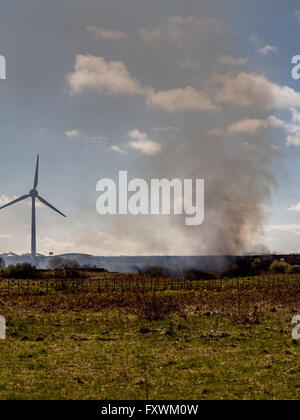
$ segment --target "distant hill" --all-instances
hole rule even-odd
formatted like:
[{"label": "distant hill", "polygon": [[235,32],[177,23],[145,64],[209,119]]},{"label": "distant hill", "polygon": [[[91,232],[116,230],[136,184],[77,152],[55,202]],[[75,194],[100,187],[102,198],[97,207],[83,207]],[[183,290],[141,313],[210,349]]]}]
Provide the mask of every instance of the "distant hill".
[{"label": "distant hill", "polygon": [[[81,266],[86,265],[95,266],[99,268],[104,268],[109,271],[118,272],[137,272],[139,268],[147,266],[162,266],[170,268],[174,272],[179,273],[187,269],[195,268],[200,270],[207,271],[222,272],[241,258],[252,259],[256,257],[272,262],[275,259],[285,258],[286,262],[293,265],[300,264],[300,254],[282,255],[268,255],[234,256],[107,256],[94,256],[89,254],[75,253],[69,253],[58,256],[76,260]],[[0,255],[5,261],[7,265],[13,265],[26,262],[31,263],[31,254],[19,255],[12,253],[8,253]],[[49,260],[54,257],[50,256],[38,255],[37,260],[39,268],[47,268]]]}]

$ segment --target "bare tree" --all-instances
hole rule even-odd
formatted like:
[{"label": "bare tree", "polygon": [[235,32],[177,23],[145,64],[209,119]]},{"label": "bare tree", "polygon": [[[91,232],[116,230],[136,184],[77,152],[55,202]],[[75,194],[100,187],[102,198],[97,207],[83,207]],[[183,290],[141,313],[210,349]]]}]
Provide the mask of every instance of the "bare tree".
[{"label": "bare tree", "polygon": [[55,257],[51,258],[48,264],[48,266],[50,269],[59,270],[61,269],[62,270],[79,269],[80,267],[79,263],[78,262],[71,259],[60,257]]}]

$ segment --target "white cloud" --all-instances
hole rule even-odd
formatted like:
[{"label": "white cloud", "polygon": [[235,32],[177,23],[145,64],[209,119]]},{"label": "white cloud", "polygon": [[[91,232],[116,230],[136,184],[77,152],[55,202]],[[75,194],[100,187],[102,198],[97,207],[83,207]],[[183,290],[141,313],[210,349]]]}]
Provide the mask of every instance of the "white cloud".
[{"label": "white cloud", "polygon": [[297,126],[297,130],[299,129],[300,121],[300,112],[295,109],[291,109],[292,115],[292,121],[295,126]]},{"label": "white cloud", "polygon": [[198,36],[210,31],[217,33],[221,31],[222,27],[221,23],[214,19],[206,18],[199,19],[192,16],[180,17],[182,16],[172,16],[162,20],[162,23],[149,30],[141,27],[138,31],[144,43],[151,44],[155,42],[168,41],[179,43],[191,36]]},{"label": "white cloud", "polygon": [[164,91],[156,91],[150,87],[142,87],[139,81],[131,76],[123,62],[106,62],[103,57],[96,57],[89,55],[77,55],[75,62],[74,72],[67,74],[67,83],[71,93],[75,94],[79,94],[85,89],[100,91],[112,95],[137,95],[145,97],[146,103],[148,106],[160,108],[170,111],[198,110],[212,110],[216,108],[208,97],[202,92],[190,87],[175,89]]},{"label": "white cloud", "polygon": [[10,239],[12,236],[8,234],[0,234],[0,238],[3,239]]},{"label": "white cloud", "polygon": [[231,134],[238,133],[254,135],[263,130],[270,128],[274,128],[283,127],[284,123],[275,116],[271,115],[266,119],[244,119],[240,121],[230,125],[228,128],[228,132]]},{"label": "white cloud", "polygon": [[170,133],[179,131],[180,128],[177,126],[168,126],[164,127],[154,127],[153,130],[160,133]]},{"label": "white cloud", "polygon": [[236,58],[230,55],[226,55],[220,54],[217,58],[217,62],[220,64],[231,66],[233,67],[238,66],[242,66],[246,64],[247,63],[247,59],[240,58]]},{"label": "white cloud", "polygon": [[169,111],[180,111],[197,110],[195,111],[205,110],[210,111],[216,109],[215,105],[211,101],[205,94],[189,86],[182,89],[173,89],[165,91],[159,91],[157,92],[153,91],[149,92],[148,96],[146,100],[146,104],[153,107],[163,108]]},{"label": "white cloud", "polygon": [[205,135],[210,136],[220,136],[224,134],[241,134],[254,135],[263,130],[271,128],[280,128],[278,127],[286,128],[286,124],[275,116],[272,115],[265,119],[244,119],[240,121],[234,123],[228,126],[227,130],[217,129],[213,129],[206,131]]},{"label": "white cloud", "polygon": [[9,203],[9,202],[13,200],[13,199],[11,200],[8,196],[4,195],[0,195],[0,206],[2,206]]},{"label": "white cloud", "polygon": [[19,197],[15,196],[10,197],[6,195],[0,195],[0,206],[3,206],[18,198]]},{"label": "white cloud", "polygon": [[205,135],[210,136],[220,136],[224,134],[224,131],[220,129],[211,129],[207,131],[206,130]]},{"label": "white cloud", "polygon": [[299,147],[300,145],[300,133],[297,134],[293,135],[291,135],[287,136],[286,140],[286,144],[288,147],[291,146],[295,146]]},{"label": "white cloud", "polygon": [[296,16],[299,22],[300,22],[300,10],[296,10],[295,12],[295,16]]},{"label": "white cloud", "polygon": [[264,56],[270,53],[273,53],[278,52],[278,47],[269,45],[270,44],[267,44],[263,46],[259,48],[258,47],[258,52],[262,55]]},{"label": "white cloud", "polygon": [[139,81],[131,76],[124,63],[119,61],[107,61],[102,57],[97,57],[90,55],[78,55],[75,60],[74,72],[67,74],[67,83],[71,93],[80,93],[85,89],[94,90],[114,95],[139,95],[144,94]]},{"label": "white cloud", "polygon": [[299,203],[295,205],[290,207],[291,208],[289,208],[286,210],[300,212],[300,203]]},{"label": "white cloud", "polygon": [[259,54],[263,56],[265,56],[271,53],[278,53],[279,49],[277,46],[270,46],[272,45],[262,43],[258,36],[254,35],[250,38],[250,39],[252,43],[256,46],[256,52]]},{"label": "white cloud", "polygon": [[81,134],[79,130],[69,130],[65,132],[66,137],[70,139],[74,139],[80,137],[80,133]]},{"label": "white cloud", "polygon": [[283,225],[279,225],[279,224],[277,225],[271,225],[265,226],[265,230],[268,231],[278,231],[290,233],[297,235],[297,236],[300,235],[300,224]]},{"label": "white cloud", "polygon": [[[218,108],[211,98],[213,97],[215,102],[222,104],[229,104],[247,107],[251,106],[266,110],[271,109],[295,109],[300,107],[300,93],[287,86],[283,86],[270,82],[263,74],[241,72],[237,75],[230,74],[220,75],[213,75],[211,82],[213,92],[204,92],[190,86],[166,90],[157,91],[152,87],[142,86],[138,79],[131,76],[124,63],[119,61],[107,61],[102,57],[97,57],[89,55],[78,55],[75,60],[74,71],[67,75],[67,82],[70,92],[79,94],[85,89],[103,92],[110,95],[132,95],[144,97],[147,106],[163,109],[170,112],[185,111],[212,111]],[[80,133],[76,130],[71,130],[65,133],[70,138],[76,138]],[[260,123],[273,126],[269,120],[267,123]]]},{"label": "white cloud", "polygon": [[266,120],[269,126],[272,127],[277,128],[286,126],[285,125],[285,123],[281,120],[280,119],[273,115],[270,116],[266,119],[268,120]]},{"label": "white cloud", "polygon": [[85,136],[85,141],[94,142],[104,142],[108,141],[108,138],[105,136]]},{"label": "white cloud", "polygon": [[219,102],[224,104],[229,103],[242,106],[255,106],[262,109],[279,109],[296,108],[300,107],[300,93],[287,86],[282,86],[271,82],[262,74],[242,72],[235,76],[230,74],[224,75],[213,75],[213,81],[219,88],[216,92],[216,100]]},{"label": "white cloud", "polygon": [[97,135],[99,136],[89,136],[85,134],[85,133],[78,130],[70,130],[65,132],[66,137],[71,140],[78,139],[79,139],[84,142],[92,142],[90,143],[104,142],[108,141],[108,138],[105,136]]},{"label": "white cloud", "polygon": [[288,133],[288,135],[286,139],[286,144],[288,147],[293,146],[299,147],[300,145],[300,112],[293,108],[289,110],[292,112],[292,122],[286,124],[286,130]]},{"label": "white cloud", "polygon": [[133,149],[140,152],[140,153],[148,155],[155,155],[161,152],[162,150],[162,145],[149,139],[146,133],[144,133],[136,129],[132,129],[128,134],[128,138],[132,139],[128,146]]},{"label": "white cloud", "polygon": [[122,154],[123,154],[126,152],[118,146],[116,145],[112,145],[107,148],[111,151],[116,152]]},{"label": "white cloud", "polygon": [[[285,122],[272,115],[265,119],[245,119],[230,125],[227,130],[228,134],[240,133],[252,135],[256,134],[261,131],[270,128],[282,128],[286,131],[287,135],[286,140],[286,144],[288,147],[293,146],[300,147],[300,112],[294,108],[290,108],[292,115],[291,122]],[[277,145],[271,144],[270,146],[273,151],[279,151],[280,149]]]},{"label": "white cloud", "polygon": [[39,248],[40,252],[45,255],[47,255],[50,251],[56,253],[56,254],[61,253],[67,253],[72,252],[74,248],[74,244],[70,242],[66,241],[57,241],[51,238],[47,237],[42,237],[44,238],[38,238]]},{"label": "white cloud", "polygon": [[106,29],[99,26],[92,25],[86,27],[87,30],[92,36],[95,40],[111,40],[109,41],[118,40],[122,40],[127,38],[127,37],[126,33],[122,31]]}]

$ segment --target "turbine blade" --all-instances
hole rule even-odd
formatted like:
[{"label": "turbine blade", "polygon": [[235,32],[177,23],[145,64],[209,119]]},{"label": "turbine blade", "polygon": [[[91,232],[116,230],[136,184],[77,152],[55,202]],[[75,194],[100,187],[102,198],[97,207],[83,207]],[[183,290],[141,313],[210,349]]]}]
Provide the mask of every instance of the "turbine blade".
[{"label": "turbine blade", "polygon": [[37,155],[37,160],[36,167],[35,176],[33,189],[36,189],[38,184],[39,167],[39,155]]},{"label": "turbine blade", "polygon": [[44,199],[42,197],[38,196],[38,199],[44,204],[64,217],[66,217],[66,215],[65,215],[61,212],[58,210],[48,202]]},{"label": "turbine blade", "polygon": [[6,207],[10,206],[16,203],[24,200],[30,197],[30,195],[25,195],[23,196],[22,196],[11,202],[1,207],[0,206],[0,210],[5,208]]}]

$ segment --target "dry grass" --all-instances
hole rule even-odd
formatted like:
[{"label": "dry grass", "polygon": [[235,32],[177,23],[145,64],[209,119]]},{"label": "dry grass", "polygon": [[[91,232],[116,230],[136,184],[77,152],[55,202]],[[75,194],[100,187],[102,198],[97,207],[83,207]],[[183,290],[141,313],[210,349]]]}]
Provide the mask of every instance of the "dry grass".
[{"label": "dry grass", "polygon": [[202,288],[198,290],[180,290],[150,291],[128,290],[68,293],[61,291],[55,294],[22,296],[12,295],[0,296],[0,314],[6,317],[8,326],[7,340],[0,342],[0,398],[7,399],[215,399],[300,399],[299,375],[300,369],[298,342],[293,342],[291,335],[291,319],[300,309],[300,289],[296,283],[288,282],[283,287],[278,283],[268,287],[248,287]]},{"label": "dry grass", "polygon": [[122,309],[146,319],[161,319],[177,314],[182,314],[188,312],[196,312],[204,315],[208,313],[212,315],[225,314],[236,318],[240,315],[257,318],[261,314],[283,310],[287,310],[291,313],[298,313],[300,306],[300,283],[277,283],[270,287],[241,287],[209,288],[203,287],[196,290],[172,290],[156,291],[130,290],[117,290],[113,291],[104,289],[96,292],[79,290],[73,293],[60,292],[55,294],[44,295],[36,294],[25,296],[20,296],[13,294],[0,296],[0,309],[18,310],[54,313],[59,313],[89,311],[95,312],[105,310]]}]

